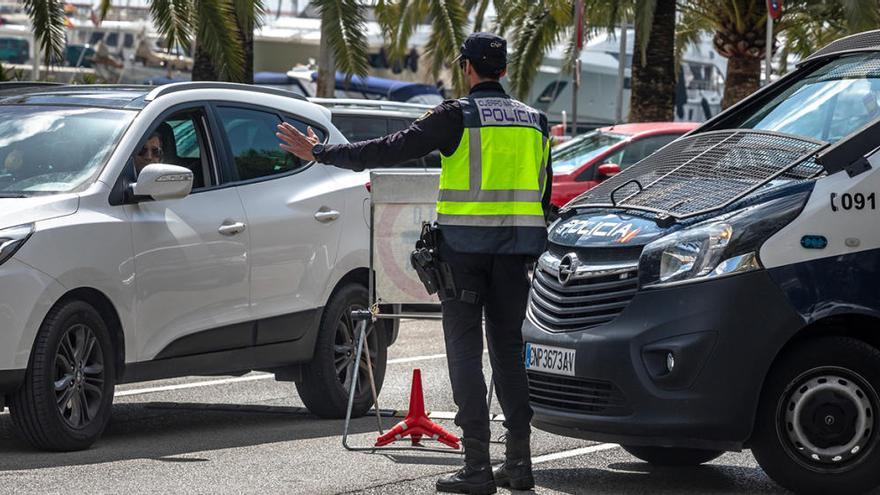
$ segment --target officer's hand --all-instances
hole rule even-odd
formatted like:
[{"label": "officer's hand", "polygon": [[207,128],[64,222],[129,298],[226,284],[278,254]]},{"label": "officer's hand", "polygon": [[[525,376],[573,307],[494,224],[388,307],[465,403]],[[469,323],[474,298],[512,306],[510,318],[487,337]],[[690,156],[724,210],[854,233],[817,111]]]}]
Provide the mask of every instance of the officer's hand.
[{"label": "officer's hand", "polygon": [[278,131],[275,135],[283,142],[279,144],[281,149],[290,153],[305,161],[314,161],[315,157],[312,153],[312,149],[314,145],[319,143],[319,139],[310,126],[308,129],[308,136],[303,134],[289,123],[285,122],[277,126]]}]

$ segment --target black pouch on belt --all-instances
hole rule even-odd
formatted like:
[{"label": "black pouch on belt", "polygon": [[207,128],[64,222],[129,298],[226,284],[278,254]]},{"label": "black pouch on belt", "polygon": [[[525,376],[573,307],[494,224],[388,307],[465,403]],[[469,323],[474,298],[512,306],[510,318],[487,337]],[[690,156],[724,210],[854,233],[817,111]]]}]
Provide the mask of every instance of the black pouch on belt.
[{"label": "black pouch on belt", "polygon": [[411,255],[410,261],[418,276],[429,294],[437,294],[441,301],[457,297],[455,287],[450,267],[440,261],[437,254],[439,242],[439,230],[435,227],[428,223],[423,223],[421,235]]}]

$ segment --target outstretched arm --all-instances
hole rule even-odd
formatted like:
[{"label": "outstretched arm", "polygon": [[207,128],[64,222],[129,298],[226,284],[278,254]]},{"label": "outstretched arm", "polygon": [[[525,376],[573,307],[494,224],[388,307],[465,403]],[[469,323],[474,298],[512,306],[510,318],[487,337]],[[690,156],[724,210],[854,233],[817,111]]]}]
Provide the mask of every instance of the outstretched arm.
[{"label": "outstretched arm", "polygon": [[438,149],[446,155],[453,153],[461,137],[462,121],[460,112],[455,111],[454,102],[445,102],[411,124],[407,129],[376,139],[347,144],[327,145],[319,157],[313,157],[312,147],[319,142],[317,136],[309,128],[309,135],[304,135],[288,123],[279,124],[277,136],[282,141],[280,147],[304,160],[314,160],[357,171],[370,167],[392,166],[418,158]]}]

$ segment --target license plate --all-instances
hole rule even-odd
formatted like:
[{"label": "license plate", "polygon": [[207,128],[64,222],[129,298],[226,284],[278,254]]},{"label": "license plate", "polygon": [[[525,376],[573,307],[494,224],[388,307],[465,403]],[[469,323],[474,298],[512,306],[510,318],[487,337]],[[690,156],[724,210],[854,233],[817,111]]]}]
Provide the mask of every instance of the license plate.
[{"label": "license plate", "polygon": [[525,366],[527,370],[531,370],[570,376],[574,376],[575,372],[575,365],[576,351],[571,349],[562,348],[550,346],[526,343],[525,356]]}]

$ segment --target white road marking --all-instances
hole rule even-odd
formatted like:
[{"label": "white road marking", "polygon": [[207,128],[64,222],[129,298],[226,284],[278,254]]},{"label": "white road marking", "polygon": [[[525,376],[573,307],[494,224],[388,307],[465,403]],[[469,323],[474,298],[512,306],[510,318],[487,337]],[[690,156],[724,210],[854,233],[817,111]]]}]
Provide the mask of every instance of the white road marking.
[{"label": "white road marking", "polygon": [[[203,381],[172,385],[143,388],[120,391],[116,392],[114,396],[120,397],[186,389],[253,381],[271,379],[275,378],[273,374],[263,373],[223,379]],[[421,361],[440,359],[445,358],[447,354],[435,354],[429,355],[392,359],[387,360],[387,364],[397,364]]]},{"label": "white road marking", "polygon": [[578,456],[608,450],[615,449],[621,447],[617,444],[604,443],[586,447],[543,455],[532,458],[532,464],[539,464]]}]

